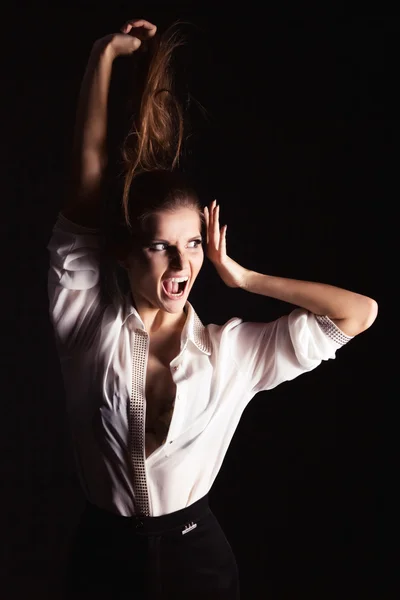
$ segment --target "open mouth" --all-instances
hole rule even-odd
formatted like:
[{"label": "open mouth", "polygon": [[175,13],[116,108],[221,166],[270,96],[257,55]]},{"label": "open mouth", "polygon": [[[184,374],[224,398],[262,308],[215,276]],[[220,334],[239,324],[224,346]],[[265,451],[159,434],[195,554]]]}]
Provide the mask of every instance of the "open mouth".
[{"label": "open mouth", "polygon": [[188,277],[180,277],[178,278],[171,278],[167,279],[162,282],[163,289],[168,298],[173,299],[179,299],[184,295],[189,279]]}]

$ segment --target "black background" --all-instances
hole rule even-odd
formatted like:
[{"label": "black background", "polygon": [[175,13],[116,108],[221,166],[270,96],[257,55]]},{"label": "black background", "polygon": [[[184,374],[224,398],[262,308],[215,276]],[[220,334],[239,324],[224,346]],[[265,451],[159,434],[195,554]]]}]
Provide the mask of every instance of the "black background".
[{"label": "black background", "polygon": [[[118,29],[127,18],[145,17],[163,28],[178,18],[191,21],[181,71],[188,88],[207,113],[192,105],[194,131],[186,158],[205,203],[215,197],[220,202],[222,221],[228,223],[228,252],[244,266],[270,274],[332,283],[376,298],[381,309],[376,323],[316,370],[255,397],[246,409],[211,493],[211,503],[235,551],[241,575],[243,600],[390,598],[399,596],[384,570],[394,565],[390,539],[395,538],[394,485],[396,481],[394,424],[397,399],[396,336],[398,169],[398,16],[264,12],[247,2],[240,10],[201,3],[81,3],[17,4],[8,7],[2,38],[2,202],[3,397],[1,406],[2,576],[1,600],[27,597],[58,600],[68,544],[84,502],[75,476],[64,412],[64,398],[59,367],[47,312],[47,241],[63,197],[77,95],[87,57],[94,39]],[[265,322],[291,310],[293,306],[225,287],[209,264],[205,264],[191,299],[203,321],[221,323],[233,316]]]}]

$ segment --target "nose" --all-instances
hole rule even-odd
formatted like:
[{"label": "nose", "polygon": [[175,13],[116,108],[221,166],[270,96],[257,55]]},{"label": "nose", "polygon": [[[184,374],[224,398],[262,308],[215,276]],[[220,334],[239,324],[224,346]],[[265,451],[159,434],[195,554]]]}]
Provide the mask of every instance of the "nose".
[{"label": "nose", "polygon": [[175,248],[171,248],[170,257],[169,255],[170,263],[170,267],[176,270],[183,270],[187,262],[187,258],[184,253],[179,250],[178,248],[174,247]]}]

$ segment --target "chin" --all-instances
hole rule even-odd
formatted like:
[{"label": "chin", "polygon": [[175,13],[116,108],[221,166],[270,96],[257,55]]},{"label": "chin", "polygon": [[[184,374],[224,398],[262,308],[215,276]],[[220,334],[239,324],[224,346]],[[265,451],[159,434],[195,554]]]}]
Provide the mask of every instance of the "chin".
[{"label": "chin", "polygon": [[167,312],[172,314],[176,314],[183,311],[181,310],[183,310],[187,300],[187,297],[180,299],[171,301],[165,300],[161,302],[163,310]]}]

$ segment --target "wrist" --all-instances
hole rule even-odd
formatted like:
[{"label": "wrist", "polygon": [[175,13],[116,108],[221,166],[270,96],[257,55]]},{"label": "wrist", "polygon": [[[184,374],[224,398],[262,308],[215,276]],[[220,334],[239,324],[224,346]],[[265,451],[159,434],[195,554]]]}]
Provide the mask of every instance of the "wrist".
[{"label": "wrist", "polygon": [[92,47],[91,55],[96,61],[103,60],[113,61],[116,58],[117,54],[113,44],[113,36],[109,35],[95,41]]},{"label": "wrist", "polygon": [[255,272],[242,267],[243,271],[242,270],[242,275],[240,279],[240,283],[239,285],[240,289],[242,289],[246,291],[249,291],[251,287],[251,282],[255,273]]},{"label": "wrist", "polygon": [[244,284],[241,288],[245,290],[252,293],[264,293],[259,291],[261,289],[266,289],[266,286],[270,284],[270,276],[259,273],[255,271],[247,270],[244,279]]}]

